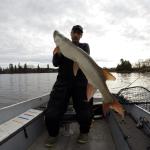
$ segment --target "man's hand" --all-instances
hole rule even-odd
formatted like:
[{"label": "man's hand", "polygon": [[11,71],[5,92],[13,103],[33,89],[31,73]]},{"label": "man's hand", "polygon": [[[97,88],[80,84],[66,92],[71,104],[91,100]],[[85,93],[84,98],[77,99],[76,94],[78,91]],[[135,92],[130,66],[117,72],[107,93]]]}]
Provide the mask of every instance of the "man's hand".
[{"label": "man's hand", "polygon": [[61,53],[59,47],[56,47],[53,51],[53,55],[57,53],[58,54],[60,54]]}]

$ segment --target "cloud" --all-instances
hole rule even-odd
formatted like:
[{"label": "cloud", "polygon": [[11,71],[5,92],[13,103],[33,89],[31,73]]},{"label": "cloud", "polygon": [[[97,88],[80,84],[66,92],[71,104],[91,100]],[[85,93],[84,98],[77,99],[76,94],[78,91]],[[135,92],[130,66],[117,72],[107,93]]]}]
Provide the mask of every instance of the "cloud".
[{"label": "cloud", "polygon": [[[118,49],[118,52],[122,54],[125,52],[125,47],[129,49],[129,51],[134,48],[138,51],[149,49],[150,37],[150,22],[149,24],[150,16],[150,2],[147,0],[134,0],[136,1],[128,0],[117,0],[113,1],[109,0],[104,1],[102,0],[84,0],[86,1],[78,0],[75,1],[71,0],[50,0],[20,0],[22,1],[14,0],[6,0],[0,3],[0,49],[0,65],[6,63],[10,63],[22,61],[29,61],[33,63],[37,62],[46,64],[51,61],[52,55],[52,51],[55,46],[52,35],[55,29],[59,30],[68,37],[70,37],[70,33],[71,27],[75,24],[80,24],[84,27],[84,31],[85,35],[82,40],[90,44],[92,52],[92,57],[97,60],[96,54],[100,58],[97,58],[105,63],[106,57],[108,61],[115,61],[111,57],[114,50]],[[102,54],[97,50],[103,49]],[[117,59],[122,56],[118,55]]]},{"label": "cloud", "polygon": [[146,40],[146,36],[145,32],[141,32],[136,28],[133,26],[129,25],[124,29],[123,36],[124,36],[131,39],[132,40],[143,41],[144,40],[145,41]]}]

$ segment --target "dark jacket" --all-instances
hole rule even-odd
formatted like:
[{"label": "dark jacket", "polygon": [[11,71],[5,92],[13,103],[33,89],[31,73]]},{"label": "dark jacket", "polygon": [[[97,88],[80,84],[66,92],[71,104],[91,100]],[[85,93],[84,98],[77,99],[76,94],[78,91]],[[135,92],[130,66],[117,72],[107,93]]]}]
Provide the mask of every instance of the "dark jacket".
[{"label": "dark jacket", "polygon": [[[85,76],[81,70],[82,69],[79,69],[76,76],[73,75],[73,61],[70,59],[69,59],[62,54],[60,54],[60,55],[56,53],[57,54],[54,54],[52,62],[55,67],[59,67],[58,72],[57,81],[68,82],[66,83],[71,83],[75,81],[78,84],[85,84],[83,85],[87,84],[87,80]],[[89,54],[90,54],[90,49],[88,44],[86,43],[79,43],[78,46],[83,50]]]}]

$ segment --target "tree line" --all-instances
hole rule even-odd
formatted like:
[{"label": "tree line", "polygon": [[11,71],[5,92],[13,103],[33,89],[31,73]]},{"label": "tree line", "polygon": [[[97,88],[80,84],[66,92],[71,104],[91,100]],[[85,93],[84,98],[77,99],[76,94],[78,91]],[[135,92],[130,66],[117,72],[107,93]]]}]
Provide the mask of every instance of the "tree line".
[{"label": "tree line", "polygon": [[26,63],[22,66],[21,64],[20,66],[20,62],[18,65],[9,64],[9,67],[5,68],[2,68],[0,65],[0,74],[4,74],[9,73],[13,74],[14,73],[44,73],[57,72],[58,70],[59,69],[51,68],[50,69],[49,65],[48,63],[46,68],[39,67],[41,66],[38,64],[37,67],[31,67],[31,66],[26,64]]},{"label": "tree line", "polygon": [[142,60],[140,60],[134,65],[131,64],[130,61],[122,59],[120,59],[120,65],[119,63],[115,69],[116,72],[150,72],[150,59]]},{"label": "tree line", "polygon": [[[142,60],[140,60],[135,64],[134,65],[130,63],[130,61],[122,59],[120,59],[120,63],[114,68],[109,68],[110,71],[120,72],[122,73],[139,72],[150,72],[150,59]],[[49,65],[48,63],[46,68],[39,67],[41,66],[38,63],[37,67],[32,67],[29,65],[26,64],[26,62],[23,66],[19,64],[17,65],[9,64],[9,67],[5,68],[2,68],[0,65],[0,74],[5,73],[44,73],[57,72],[58,70],[59,69],[51,68],[50,69]]]}]

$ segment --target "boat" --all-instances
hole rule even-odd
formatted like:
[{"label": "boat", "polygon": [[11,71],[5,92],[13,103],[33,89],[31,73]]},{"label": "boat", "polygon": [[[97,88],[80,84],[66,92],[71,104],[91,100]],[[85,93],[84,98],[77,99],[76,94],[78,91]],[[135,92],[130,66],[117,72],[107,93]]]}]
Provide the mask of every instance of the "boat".
[{"label": "boat", "polygon": [[[102,103],[103,99],[98,95],[94,95],[93,110],[93,121],[89,135],[89,142],[86,144],[79,144],[75,141],[79,133],[78,126],[77,122],[75,118],[75,112],[71,103],[69,106],[67,111],[64,115],[64,117],[60,128],[60,132],[57,143],[50,150],[99,150],[97,149],[106,150],[150,150],[150,91],[143,87],[135,87],[125,88],[120,90],[119,92],[113,95],[119,99],[120,103],[122,103],[125,109],[125,118],[123,119],[117,114],[114,111],[110,110],[106,117],[103,116],[102,109]],[[0,150],[46,150],[45,143],[48,138],[48,134],[45,125],[44,118],[44,114],[49,97],[49,92],[47,94],[15,104],[5,107],[0,109]]]}]

